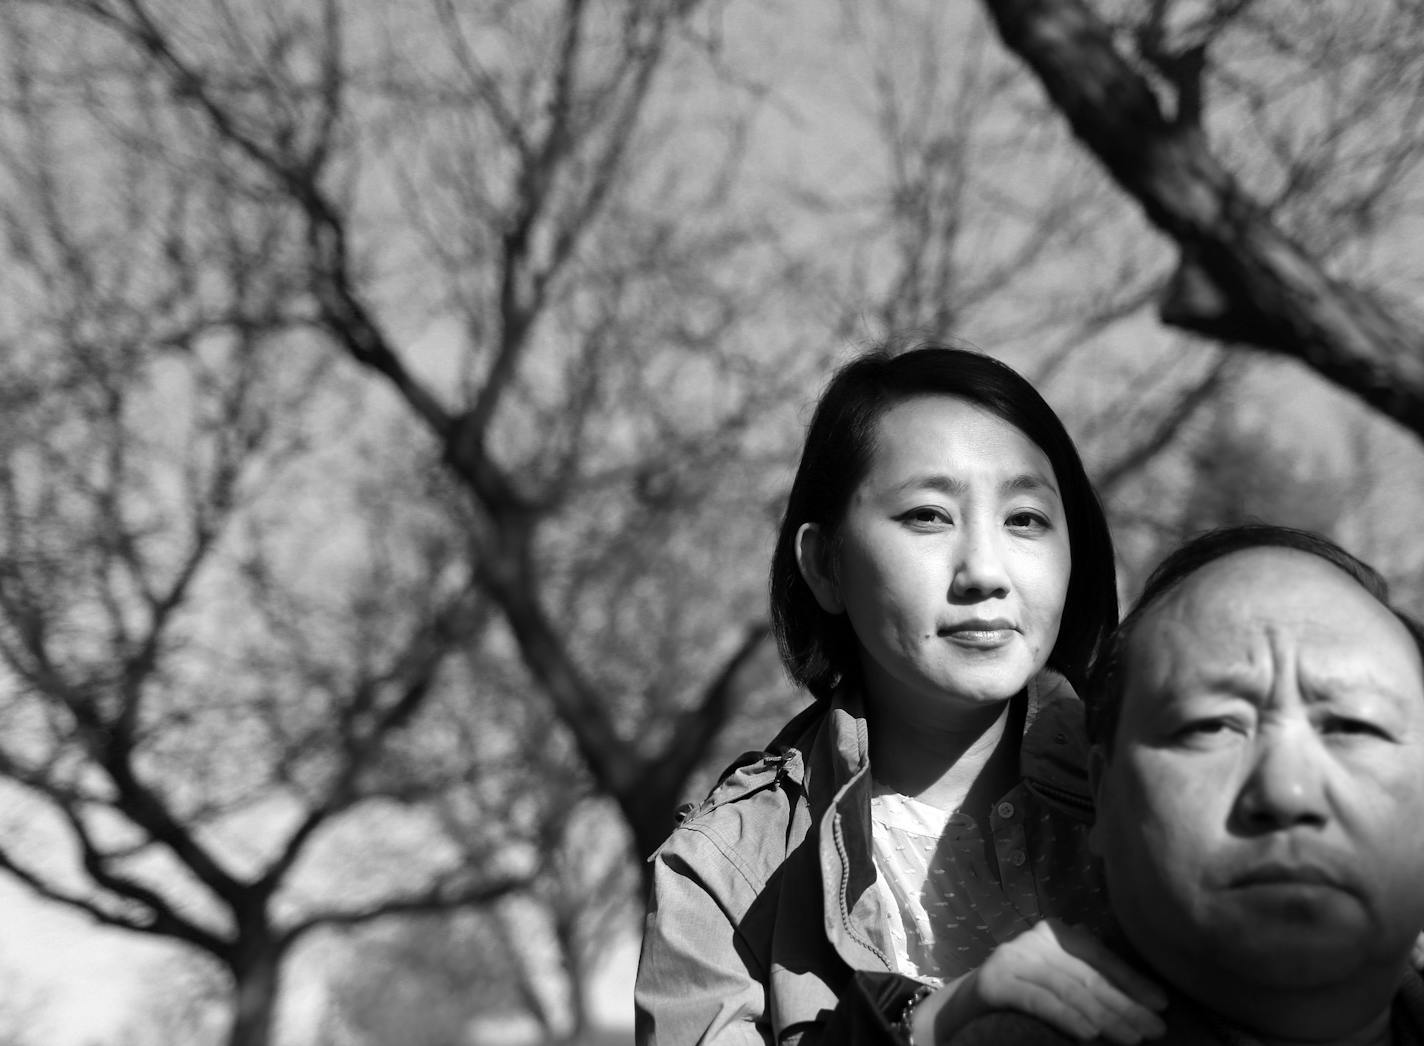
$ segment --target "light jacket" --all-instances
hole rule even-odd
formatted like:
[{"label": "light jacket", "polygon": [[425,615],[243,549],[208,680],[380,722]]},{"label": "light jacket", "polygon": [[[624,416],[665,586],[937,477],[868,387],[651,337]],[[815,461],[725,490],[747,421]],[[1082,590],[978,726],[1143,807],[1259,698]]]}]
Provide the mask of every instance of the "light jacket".
[{"label": "light jacket", "polygon": [[[843,691],[804,710],[785,726],[765,751],[742,757],[654,855],[654,880],[635,991],[636,1035],[639,1046],[790,1043],[846,1040],[847,1011],[837,1007],[856,971],[895,972],[893,952],[871,853],[871,790],[865,719],[858,694]],[[1019,782],[994,805],[984,835],[993,841],[1004,894],[1020,918],[1004,940],[1050,915],[1097,930],[1106,918],[1100,883],[1086,843],[1093,812],[1087,782],[1081,703],[1059,676],[1044,672],[1015,701],[1010,722],[1019,730]]]}]

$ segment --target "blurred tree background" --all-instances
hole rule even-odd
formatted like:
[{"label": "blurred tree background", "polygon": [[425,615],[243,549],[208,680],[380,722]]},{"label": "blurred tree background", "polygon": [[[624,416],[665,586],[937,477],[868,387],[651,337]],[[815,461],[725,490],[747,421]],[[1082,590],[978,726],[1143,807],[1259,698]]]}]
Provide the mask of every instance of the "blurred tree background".
[{"label": "blurred tree background", "polygon": [[[468,1043],[516,1033],[537,1041],[586,1042],[606,1034],[607,966],[638,932],[642,859],[669,831],[674,808],[798,707],[768,641],[763,574],[807,410],[835,362],[892,333],[962,339],[1003,357],[1037,382],[1077,437],[1114,522],[1125,597],[1164,548],[1200,528],[1255,516],[1325,530],[1382,568],[1407,607],[1424,611],[1424,345],[1414,304],[1424,286],[1424,10],[1417,3],[1265,0],[987,0],[971,3],[754,0],[6,0],[0,8],[0,869],[36,899],[171,946],[157,984],[104,1043]],[[46,1042],[39,994],[6,996],[0,1041]],[[295,984],[316,992],[316,1012],[294,1013]]]}]

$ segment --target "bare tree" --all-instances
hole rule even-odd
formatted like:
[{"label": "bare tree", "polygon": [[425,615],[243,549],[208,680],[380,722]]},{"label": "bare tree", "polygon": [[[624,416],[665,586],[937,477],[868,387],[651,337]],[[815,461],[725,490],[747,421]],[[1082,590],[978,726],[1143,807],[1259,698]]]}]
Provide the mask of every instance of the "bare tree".
[{"label": "bare tree", "polygon": [[846,100],[847,115],[859,115],[872,149],[860,151],[868,170],[853,190],[823,204],[823,220],[835,227],[855,220],[842,298],[852,306],[841,327],[866,330],[879,337],[907,332],[952,340],[967,334],[993,349],[1028,340],[1061,340],[1071,327],[1138,308],[1145,290],[1159,278],[1151,266],[1137,269],[1123,251],[1119,266],[1094,272],[1057,293],[1045,292],[1055,273],[1102,252],[1098,241],[1108,228],[1120,226],[1120,203],[1069,149],[1051,108],[1027,90],[1014,64],[991,44],[989,27],[976,9],[899,0],[882,6],[843,4],[837,43],[843,44],[843,61],[867,83]]},{"label": "bare tree", "polygon": [[[5,681],[0,771],[25,789],[66,845],[45,850],[0,843],[0,867],[43,897],[117,927],[173,939],[203,951],[232,978],[232,1043],[268,1042],[282,959],[313,930],[401,912],[483,903],[525,883],[532,870],[436,861],[406,865],[402,878],[311,896],[323,841],[385,802],[411,802],[448,785],[395,745],[440,690],[442,665],[487,620],[460,543],[436,533],[425,543],[409,513],[336,522],[322,514],[312,440],[356,402],[319,354],[295,361],[283,215],[205,156],[156,157],[137,147],[143,135],[186,132],[181,115],[155,109],[143,79],[83,85],[76,100],[57,76],[56,50],[39,46],[27,21],[8,8],[3,211],[7,253],[6,412],[0,427],[0,663]],[[345,542],[367,552],[362,565],[327,570],[323,547]],[[102,87],[130,91],[120,110],[134,122],[107,127],[115,101]],[[119,141],[106,152],[82,132]]]},{"label": "bare tree", "polygon": [[[700,264],[712,249],[725,263],[744,241],[731,232],[679,234],[681,212],[647,212],[634,224],[631,203],[652,182],[620,183],[644,118],[651,84],[676,29],[696,8],[692,3],[546,4],[529,23],[500,12],[462,14],[442,3],[431,7],[443,53],[427,64],[443,76],[435,83],[394,82],[391,96],[443,101],[414,131],[401,124],[418,110],[393,103],[386,131],[341,148],[358,133],[350,106],[363,72],[353,67],[345,9],[329,2],[315,21],[294,16],[264,53],[242,54],[258,78],[216,64],[139,0],[113,4],[76,1],[65,6],[111,30],[238,172],[302,230],[292,263],[310,302],[311,321],[340,351],[390,384],[429,433],[476,508],[472,533],[475,585],[497,606],[541,692],[553,703],[599,789],[618,802],[643,853],[667,831],[666,799],[699,761],[740,691],[740,667],[761,648],[767,631],[758,614],[716,643],[722,655],[696,699],[664,698],[681,718],[656,717],[633,735],[550,611],[551,597],[539,550],[585,487],[619,477],[647,502],[683,496],[673,477],[611,443],[676,438],[688,474],[729,447],[762,402],[752,357],[715,359],[734,343],[735,299],[747,286],[717,286]],[[405,362],[396,325],[376,309],[379,293],[368,272],[371,237],[391,235],[344,186],[360,149],[402,149],[402,171],[449,176],[401,196],[407,249],[442,250],[450,264],[432,274],[466,379],[458,388],[437,390]],[[699,378],[724,383],[731,406],[697,432],[657,401],[680,410],[677,384]],[[677,288],[685,305],[673,315],[627,314],[632,299],[688,279],[701,286]],[[509,71],[475,45],[499,33],[533,51],[528,65]],[[634,405],[649,412],[599,445],[593,418]],[[670,388],[660,396],[647,382],[661,372]]]},{"label": "bare tree", "polygon": [[[1424,24],[1411,4],[1369,10],[1346,4],[1313,5],[1307,14],[1295,5],[1232,0],[1190,5],[1165,1],[1135,6],[1115,25],[1084,0],[987,0],[985,5],[1006,44],[1031,67],[1084,146],[1180,250],[1178,266],[1158,305],[1163,321],[1204,335],[1295,356],[1411,430],[1424,434],[1424,361],[1413,316],[1399,303],[1350,281],[1339,242],[1375,225],[1418,164],[1421,114],[1418,35]],[[1207,131],[1219,88],[1229,95],[1223,109],[1249,121],[1274,155],[1265,159],[1269,183],[1252,192],[1253,170],[1234,171]],[[1323,102],[1281,88],[1291,78],[1304,79]],[[1320,203],[1325,226],[1299,219]],[[1315,133],[1300,132],[1323,113],[1327,123]],[[1374,62],[1373,76],[1357,73],[1360,57]],[[1254,63],[1230,52],[1254,44]]]},{"label": "bare tree", "polygon": [[536,1030],[540,1041],[580,1043],[595,1031],[589,993],[610,939],[619,936],[632,902],[627,881],[637,877],[622,854],[588,838],[608,830],[609,812],[585,801],[571,812],[581,827],[551,853],[551,863],[566,865],[544,877],[537,889],[468,915],[389,922],[361,933],[333,976],[328,1035],[333,1042],[381,1044],[395,1040],[444,1044],[469,1036],[482,1021],[522,1021]]},{"label": "bare tree", "polygon": [[[764,686],[769,665],[759,571],[725,568],[756,561],[783,447],[764,427],[802,380],[795,360],[770,360],[742,326],[775,299],[764,235],[751,214],[688,224],[730,193],[736,157],[661,149],[675,113],[650,100],[656,75],[699,5],[689,2],[457,7],[437,0],[393,20],[384,5],[163,5],[134,0],[41,0],[6,7],[6,90],[1,152],[12,319],[0,498],[7,540],[0,562],[0,642],[8,683],[3,771],[51,809],[81,855],[77,868],[4,847],[0,865],[39,895],[117,926],[172,938],[212,955],[234,983],[233,1044],[269,1041],[283,960],[311,932],[395,914],[486,904],[516,889],[544,890],[578,986],[591,932],[544,863],[562,845],[549,797],[614,803],[633,854],[651,850],[673,825],[669,813],[741,699]],[[320,877],[395,806],[426,827],[434,859],[331,892]],[[506,735],[561,755],[541,782],[489,746]],[[492,801],[534,781],[534,813]],[[622,900],[632,889],[625,864],[609,889]]]}]

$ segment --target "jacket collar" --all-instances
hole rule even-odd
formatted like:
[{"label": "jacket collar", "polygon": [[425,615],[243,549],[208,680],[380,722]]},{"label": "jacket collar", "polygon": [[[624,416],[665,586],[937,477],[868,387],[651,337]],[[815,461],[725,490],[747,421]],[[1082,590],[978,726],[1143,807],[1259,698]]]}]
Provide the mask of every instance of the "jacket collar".
[{"label": "jacket collar", "polygon": [[[1019,763],[1021,776],[1045,795],[1083,806],[1092,806],[1087,772],[1088,752],[1082,703],[1066,679],[1047,669],[1031,680],[1020,699],[1025,702],[1024,725],[1020,742]],[[827,700],[822,717],[809,717],[800,723],[799,738],[790,744],[804,753],[805,767],[788,765],[788,772],[801,784],[811,806],[812,818],[818,822],[834,799],[850,781],[868,768],[868,743],[864,705],[859,689],[842,686]]]},{"label": "jacket collar", "polygon": [[1039,793],[1091,811],[1092,800],[1087,771],[1089,752],[1084,723],[1084,706],[1066,679],[1056,673],[1045,671],[1030,681],[1027,692],[1028,704],[1020,750],[1020,772],[1025,781]]},{"label": "jacket collar", "polygon": [[[823,920],[828,940],[852,969],[894,969],[879,892],[872,889],[876,874],[872,858],[868,742],[863,700],[858,690],[843,686],[799,728],[795,742],[784,732],[788,750],[784,766],[787,776],[801,784],[823,886]],[[1069,685],[1057,675],[1042,674],[1016,699],[1011,721],[1023,724],[1019,744],[1020,777],[1046,799],[1070,806],[1085,817],[1092,812],[1085,771],[1087,751],[1083,733],[1081,704]]]}]

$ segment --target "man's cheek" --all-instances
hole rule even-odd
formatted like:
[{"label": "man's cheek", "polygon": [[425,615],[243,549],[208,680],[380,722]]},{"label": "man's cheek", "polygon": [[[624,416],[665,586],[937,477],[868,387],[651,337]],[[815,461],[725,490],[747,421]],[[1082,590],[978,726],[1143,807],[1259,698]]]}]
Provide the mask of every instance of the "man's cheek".
[{"label": "man's cheek", "polygon": [[1210,806],[1208,797],[1202,794],[1201,779],[1185,780],[1170,767],[1158,766],[1154,781],[1151,768],[1135,783],[1138,799],[1136,815],[1130,823],[1119,824],[1118,829],[1129,834],[1121,837],[1139,839],[1137,847],[1141,863],[1151,866],[1156,872],[1154,878],[1172,880],[1179,878],[1209,854],[1210,833],[1205,822]]}]

